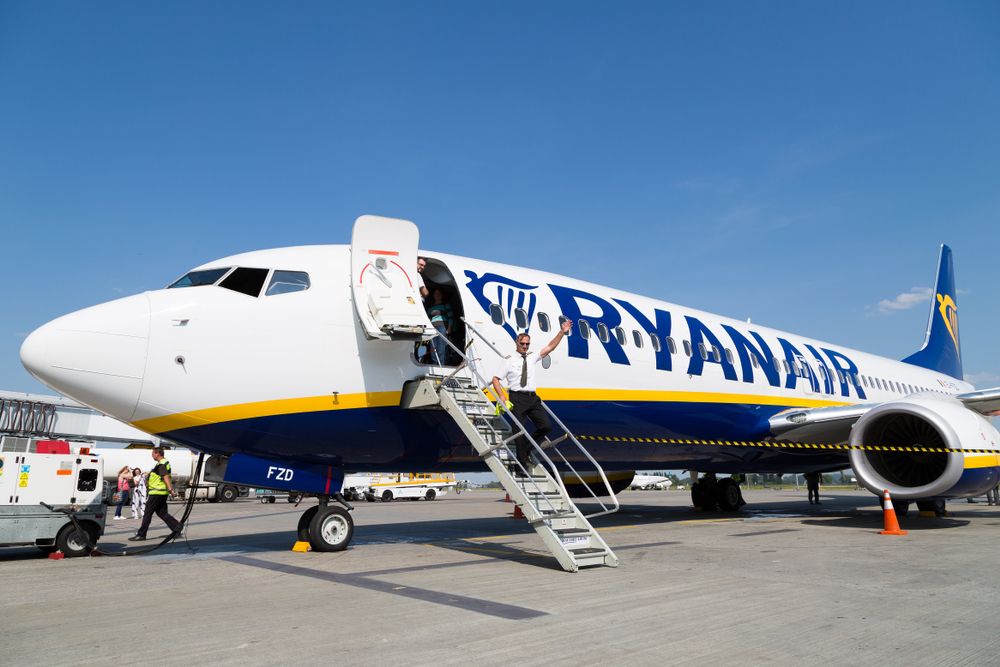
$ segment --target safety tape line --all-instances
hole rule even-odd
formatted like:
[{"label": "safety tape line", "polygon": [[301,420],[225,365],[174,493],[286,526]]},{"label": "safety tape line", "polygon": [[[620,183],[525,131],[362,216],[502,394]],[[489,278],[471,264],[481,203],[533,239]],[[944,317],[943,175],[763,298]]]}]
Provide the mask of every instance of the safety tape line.
[{"label": "safety tape line", "polygon": [[911,446],[871,445],[823,444],[797,442],[745,441],[689,439],[654,438],[607,436],[580,435],[576,437],[581,441],[594,441],[623,443],[722,446],[751,448],[758,447],[780,449],[799,449],[848,451],[853,450],[899,452],[942,453],[981,454],[1000,454],[1000,449],[966,449]]}]

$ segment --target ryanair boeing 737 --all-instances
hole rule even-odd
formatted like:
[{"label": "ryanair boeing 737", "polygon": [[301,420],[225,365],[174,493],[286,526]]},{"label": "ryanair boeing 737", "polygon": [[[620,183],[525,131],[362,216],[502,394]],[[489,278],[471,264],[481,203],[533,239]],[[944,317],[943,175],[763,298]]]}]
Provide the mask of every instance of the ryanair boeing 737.
[{"label": "ryanair boeing 737", "polygon": [[[541,271],[424,251],[423,281],[452,307],[454,325],[443,346],[427,315],[417,272],[418,230],[408,221],[364,215],[356,221],[351,245],[321,245],[256,251],[207,262],[164,288],[106,303],[58,318],[32,332],[21,348],[22,362],[32,375],[61,393],[145,431],[210,454],[209,474],[233,483],[309,492],[321,498],[299,521],[299,536],[318,550],[342,549],[350,542],[354,521],[336,502],[345,471],[495,471],[554,551],[563,547],[566,568],[618,562],[569,497],[575,491],[601,501],[601,513],[617,508],[612,489],[627,486],[634,469],[691,469],[703,476],[692,492],[696,506],[736,509],[743,503],[737,483],[715,473],[796,473],[850,469],[873,494],[889,490],[898,507],[982,494],[1000,479],[1000,436],[987,417],[1000,411],[1000,389],[977,391],[963,379],[952,250],[942,246],[924,346],[901,361]],[[550,411],[554,431],[540,442],[504,409],[507,397],[492,394],[491,379],[501,375],[518,333],[532,333],[535,349],[544,347],[568,320],[572,325],[566,338],[537,367],[538,394]],[[524,466],[512,455],[517,438],[528,438],[536,460]]]}]

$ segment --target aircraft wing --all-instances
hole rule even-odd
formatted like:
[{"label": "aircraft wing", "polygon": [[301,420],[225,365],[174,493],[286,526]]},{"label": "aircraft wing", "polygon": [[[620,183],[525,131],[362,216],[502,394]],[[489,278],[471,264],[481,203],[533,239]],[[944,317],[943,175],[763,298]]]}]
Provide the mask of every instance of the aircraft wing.
[{"label": "aircraft wing", "polygon": [[1000,387],[974,391],[957,395],[956,398],[964,403],[968,408],[986,416],[1000,416]]},{"label": "aircraft wing", "polygon": [[867,403],[857,405],[804,409],[796,409],[778,413],[769,420],[771,432],[778,440],[827,444],[847,442],[852,426],[858,419],[877,404]]},{"label": "aircraft wing", "polygon": [[[866,403],[856,405],[821,408],[790,410],[777,414],[769,420],[772,434],[779,440],[795,442],[820,443],[828,444],[846,442],[854,423],[869,410],[880,404]],[[955,398],[960,401],[968,408],[985,416],[1000,416],[1000,387],[957,394]]]}]

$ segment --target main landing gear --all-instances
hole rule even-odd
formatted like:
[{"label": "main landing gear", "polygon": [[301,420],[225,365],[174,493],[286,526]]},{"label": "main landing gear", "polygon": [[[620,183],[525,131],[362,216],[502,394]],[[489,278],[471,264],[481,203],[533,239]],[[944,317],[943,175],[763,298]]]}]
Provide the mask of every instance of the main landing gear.
[{"label": "main landing gear", "polygon": [[692,501],[696,509],[707,511],[719,510],[729,512],[737,511],[746,504],[737,480],[731,477],[719,480],[714,473],[707,473],[700,479],[692,484],[691,489]]},{"label": "main landing gear", "polygon": [[346,549],[352,539],[354,530],[354,522],[349,512],[354,508],[338,493],[332,498],[340,505],[330,505],[331,496],[319,496],[319,505],[306,510],[299,519],[297,530],[297,539],[302,542],[308,542],[315,552],[334,552]]}]

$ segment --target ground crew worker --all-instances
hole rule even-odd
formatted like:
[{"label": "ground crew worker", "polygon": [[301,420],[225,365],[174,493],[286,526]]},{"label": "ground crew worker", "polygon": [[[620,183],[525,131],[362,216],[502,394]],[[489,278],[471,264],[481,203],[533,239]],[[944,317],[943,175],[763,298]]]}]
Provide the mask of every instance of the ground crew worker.
[{"label": "ground crew worker", "polygon": [[808,497],[810,504],[820,504],[819,497],[819,490],[820,476],[818,472],[805,473],[805,479],[807,483]]},{"label": "ground crew worker", "polygon": [[167,497],[174,495],[170,464],[165,458],[163,447],[153,447],[151,455],[156,464],[148,474],[147,483],[147,499],[142,522],[135,536],[127,538],[131,541],[144,541],[153,515],[159,516],[174,533],[180,532],[181,523],[170,515],[167,509]]},{"label": "ground crew worker", "polygon": [[[505,400],[500,377],[493,376],[492,385],[496,395],[506,409],[510,411],[525,428],[525,417],[530,418],[535,427],[532,437],[537,443],[550,432],[551,426],[547,415],[536,392],[535,373],[535,365],[547,356],[557,347],[564,335],[568,333],[572,326],[571,321],[563,321],[560,330],[552,340],[537,353],[529,352],[530,334],[520,333],[516,338],[516,353],[508,359],[503,381],[509,389],[509,398]],[[525,470],[530,470],[531,462],[530,455],[531,445],[525,437],[519,437],[516,442],[516,457]]]}]

